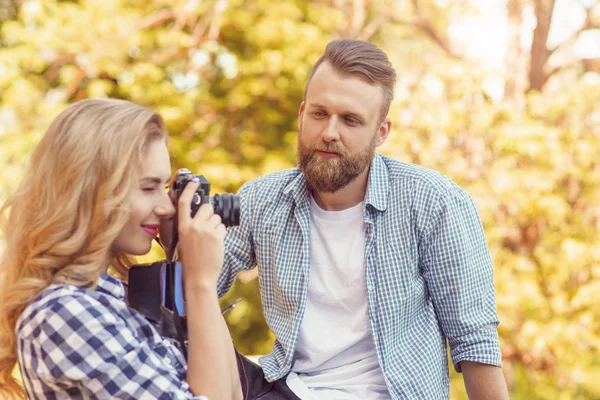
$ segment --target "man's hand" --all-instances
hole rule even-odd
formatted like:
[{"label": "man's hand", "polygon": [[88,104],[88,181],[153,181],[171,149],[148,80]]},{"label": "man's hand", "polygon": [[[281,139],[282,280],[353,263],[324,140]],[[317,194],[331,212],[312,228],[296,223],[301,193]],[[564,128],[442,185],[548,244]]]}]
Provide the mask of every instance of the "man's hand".
[{"label": "man's hand", "polygon": [[506,383],[501,368],[491,365],[467,361],[464,361],[460,363],[468,396],[470,400],[508,400],[509,398]]}]

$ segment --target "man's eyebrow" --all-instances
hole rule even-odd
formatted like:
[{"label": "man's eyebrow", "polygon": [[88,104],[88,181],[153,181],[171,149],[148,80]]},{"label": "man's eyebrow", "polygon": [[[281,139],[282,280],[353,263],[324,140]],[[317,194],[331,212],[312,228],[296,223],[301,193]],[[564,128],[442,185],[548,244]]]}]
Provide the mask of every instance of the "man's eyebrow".
[{"label": "man's eyebrow", "polygon": [[343,115],[347,116],[352,117],[361,121],[365,120],[364,119],[364,117],[360,114],[353,112],[347,111],[349,112],[344,112]]},{"label": "man's eyebrow", "polygon": [[[351,117],[360,120],[362,123],[365,119],[365,117],[361,114],[357,112],[349,111],[345,111],[341,113],[342,115]],[[317,103],[312,103],[308,106],[311,107],[325,109],[327,109],[327,107],[321,104]]]}]

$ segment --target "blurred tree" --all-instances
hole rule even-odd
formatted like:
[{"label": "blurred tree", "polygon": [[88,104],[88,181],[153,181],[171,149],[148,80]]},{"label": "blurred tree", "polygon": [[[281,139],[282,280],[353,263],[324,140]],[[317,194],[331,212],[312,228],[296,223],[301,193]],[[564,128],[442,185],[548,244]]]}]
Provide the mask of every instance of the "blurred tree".
[{"label": "blurred tree", "polygon": [[[553,56],[559,58],[561,53],[572,52],[573,47],[585,32],[600,28],[600,10],[596,2],[580,2],[585,10],[585,17],[582,23],[567,39],[551,48],[548,47],[548,42],[552,20],[555,10],[556,0],[535,0],[533,3],[535,16],[537,23],[533,33],[533,42],[531,48],[531,55],[529,73],[529,90],[541,90],[550,77],[566,69],[581,67],[582,71],[587,71],[599,62],[600,58],[584,60],[571,55],[563,62],[551,68],[549,64]],[[598,49],[600,49],[600,42],[597,43]]]},{"label": "blurred tree", "polygon": [[[600,205],[600,77],[594,59],[577,57],[572,49],[582,35],[595,32],[600,14],[600,1],[568,0],[584,11],[586,21],[559,44],[549,44],[559,0],[506,0],[508,47],[503,72],[493,71],[469,57],[463,45],[450,35],[462,17],[478,13],[473,1],[309,0],[194,0],[118,1],[0,0],[0,198],[6,197],[20,179],[31,149],[56,114],[69,103],[85,97],[108,96],[132,100],[162,113],[172,134],[170,144],[174,168],[184,166],[208,177],[215,191],[236,191],[243,182],[263,174],[295,165],[296,117],[309,70],[332,37],[351,37],[374,41],[387,52],[400,74],[390,114],[395,126],[382,153],[442,171],[463,186],[477,201],[495,262],[504,368],[514,399],[600,398],[600,307],[593,297],[600,289]],[[223,306],[241,297],[245,300],[226,315],[236,344],[244,354],[268,353],[273,339],[262,318],[255,270],[242,274],[223,301]],[[460,379],[453,375],[453,399],[465,397]],[[500,96],[490,83],[501,81]],[[159,257],[158,249],[149,258]]]},{"label": "blurred tree", "polygon": [[4,21],[9,20],[15,19],[22,4],[22,0],[0,0],[0,23]]}]

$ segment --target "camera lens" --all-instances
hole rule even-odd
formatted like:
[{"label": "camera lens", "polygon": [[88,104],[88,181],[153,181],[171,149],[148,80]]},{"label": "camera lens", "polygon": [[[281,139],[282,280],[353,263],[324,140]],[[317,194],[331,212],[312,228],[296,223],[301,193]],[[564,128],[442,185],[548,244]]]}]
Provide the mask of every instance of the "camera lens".
[{"label": "camera lens", "polygon": [[222,222],[226,227],[235,226],[240,224],[240,197],[236,195],[226,194],[216,194],[212,199],[212,204],[214,208],[215,213],[221,217]]}]

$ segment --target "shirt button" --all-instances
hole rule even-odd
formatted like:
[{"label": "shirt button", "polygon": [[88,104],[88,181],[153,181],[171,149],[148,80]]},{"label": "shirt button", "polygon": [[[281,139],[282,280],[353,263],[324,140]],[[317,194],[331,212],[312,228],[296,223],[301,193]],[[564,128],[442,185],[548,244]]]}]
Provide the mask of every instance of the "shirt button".
[{"label": "shirt button", "polygon": [[165,364],[170,366],[171,364],[171,360],[167,358],[165,360]]},{"label": "shirt button", "polygon": [[373,340],[376,342],[378,339],[378,335],[376,334],[373,335]]},{"label": "shirt button", "polygon": [[369,292],[372,292],[373,290],[373,285],[368,285],[367,289],[368,289]]}]

